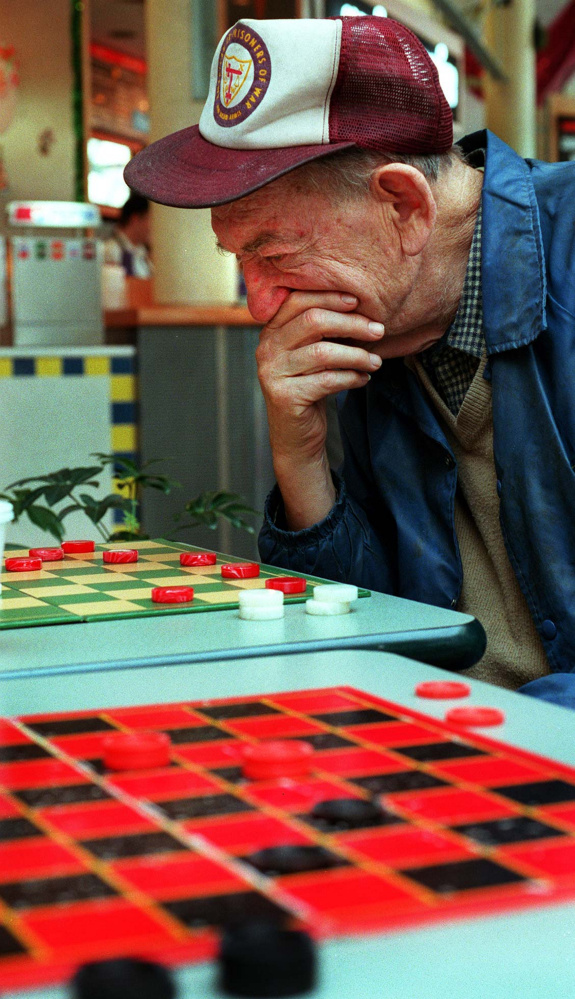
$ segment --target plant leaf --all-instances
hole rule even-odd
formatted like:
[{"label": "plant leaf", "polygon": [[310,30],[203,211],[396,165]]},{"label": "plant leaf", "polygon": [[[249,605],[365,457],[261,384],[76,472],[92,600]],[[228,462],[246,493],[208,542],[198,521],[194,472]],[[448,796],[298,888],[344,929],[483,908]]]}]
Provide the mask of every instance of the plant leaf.
[{"label": "plant leaf", "polygon": [[27,509],[28,517],[35,525],[51,534],[60,541],[63,539],[65,531],[62,524],[57,514],[48,508],[40,506],[32,506]]}]

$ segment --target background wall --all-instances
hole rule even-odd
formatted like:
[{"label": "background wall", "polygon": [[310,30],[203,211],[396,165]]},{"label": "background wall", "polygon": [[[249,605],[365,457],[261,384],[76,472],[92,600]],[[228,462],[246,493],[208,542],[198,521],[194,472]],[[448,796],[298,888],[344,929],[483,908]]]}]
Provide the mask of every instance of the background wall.
[{"label": "background wall", "polygon": [[[217,253],[208,210],[184,210],[152,205],[152,239],[154,258],[156,262],[154,289],[155,300],[160,303],[236,302],[237,273],[234,257],[224,257]],[[148,84],[150,104],[151,140],[197,123],[204,103],[192,100],[191,30],[192,8],[189,0],[169,0],[169,17],[166,17],[166,0],[146,0],[146,26],[149,72]]]},{"label": "background wall", "polygon": [[[0,42],[15,47],[19,65],[20,82],[18,106],[11,127],[0,138],[9,184],[9,189],[3,192],[3,200],[20,198],[74,200],[74,140],[72,110],[72,86],[70,0],[0,0]],[[47,138],[48,152],[44,156],[39,150],[42,135]]]}]

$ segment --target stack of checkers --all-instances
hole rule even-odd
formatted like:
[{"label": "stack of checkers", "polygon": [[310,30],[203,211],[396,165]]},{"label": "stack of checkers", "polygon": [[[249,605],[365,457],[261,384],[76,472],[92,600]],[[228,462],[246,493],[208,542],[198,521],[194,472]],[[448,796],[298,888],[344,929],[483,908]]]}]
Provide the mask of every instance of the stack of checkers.
[{"label": "stack of checkers", "polygon": [[[301,584],[301,588],[305,590],[305,581],[287,576],[272,580],[267,580],[265,589],[248,590],[239,594],[239,613],[241,618],[248,620],[269,620],[282,618],[284,614],[284,593],[290,593],[295,591],[289,588],[292,584]],[[346,614],[350,612],[352,603],[358,599],[358,587],[347,584],[321,584],[314,587],[313,598],[306,600],[306,612],[311,615],[322,616]]]},{"label": "stack of checkers", "polygon": [[306,610],[308,614],[319,616],[338,615],[349,613],[351,609],[351,604],[358,599],[358,587],[350,584],[323,584],[315,587],[312,598],[306,601]]}]

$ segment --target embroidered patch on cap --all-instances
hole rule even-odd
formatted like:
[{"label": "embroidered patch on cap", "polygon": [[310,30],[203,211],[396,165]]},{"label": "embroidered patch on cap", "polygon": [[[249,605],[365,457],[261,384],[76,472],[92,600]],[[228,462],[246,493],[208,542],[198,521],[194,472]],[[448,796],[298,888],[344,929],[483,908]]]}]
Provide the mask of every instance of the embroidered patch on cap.
[{"label": "embroidered patch on cap", "polygon": [[271,62],[268,49],[258,33],[239,21],[228,33],[221,47],[218,65],[216,90],[214,104],[214,119],[221,127],[230,127],[244,121],[258,106],[266,93],[271,77]]}]

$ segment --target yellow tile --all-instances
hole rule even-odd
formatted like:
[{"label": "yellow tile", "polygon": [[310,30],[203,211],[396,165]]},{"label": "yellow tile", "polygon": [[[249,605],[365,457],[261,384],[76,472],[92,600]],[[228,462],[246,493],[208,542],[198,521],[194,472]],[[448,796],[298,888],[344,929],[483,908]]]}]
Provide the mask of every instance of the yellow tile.
[{"label": "yellow tile", "polygon": [[136,589],[136,588],[121,590],[107,591],[105,590],[101,591],[120,600],[130,600],[151,599],[152,584],[149,584],[148,586]]},{"label": "yellow tile", "polygon": [[[125,563],[106,563],[106,570],[108,573],[112,573],[120,575],[126,573],[130,578],[135,573],[143,573],[150,572],[152,568],[151,564]],[[166,573],[171,567],[166,566]],[[161,565],[157,568],[163,568]]]},{"label": "yellow tile", "polygon": [[[201,575],[221,577],[221,565],[214,565],[212,566],[190,567],[182,567],[182,571],[184,569],[189,572],[197,572],[201,573]],[[213,579],[209,581],[213,582]]]},{"label": "yellow tile", "polygon": [[190,578],[186,581],[193,585],[211,584],[215,583],[213,579],[203,574],[201,567],[181,567],[179,572],[187,574]]},{"label": "yellow tile", "polygon": [[26,593],[31,596],[39,598],[44,597],[56,597],[80,594],[89,594],[98,592],[96,589],[82,585],[68,584],[60,586],[38,586],[27,588],[22,588],[22,592]]},{"label": "yellow tile", "polygon": [[18,572],[4,572],[0,574],[0,580],[8,584],[23,581],[41,581],[46,578],[47,574],[50,578],[54,578],[54,574],[50,573],[48,574],[42,570],[36,570],[38,571]]},{"label": "yellow tile", "polygon": [[116,452],[128,452],[137,450],[137,430],[134,424],[119,424],[111,427],[112,450]]},{"label": "yellow tile", "polygon": [[12,598],[1,596],[0,599],[0,610],[23,609],[41,606],[46,606],[41,600],[35,599],[30,596]]},{"label": "yellow tile", "polygon": [[37,376],[46,377],[58,377],[62,375],[62,359],[59,357],[38,357],[36,360],[36,372]]},{"label": "yellow tile", "polygon": [[[140,541],[134,541],[126,542],[124,547],[140,551],[147,548],[156,548],[161,547],[160,543],[155,540],[144,540]],[[118,542],[112,542],[102,546],[108,550],[113,550],[119,547],[121,547]]]},{"label": "yellow tile", "polygon": [[202,602],[213,603],[211,604],[228,603],[237,603],[239,600],[239,594],[237,595],[232,591],[211,591],[213,592],[199,593],[196,595],[201,598]]},{"label": "yellow tile", "polygon": [[135,376],[128,374],[122,375],[113,375],[110,380],[110,397],[112,402],[129,402],[134,401],[137,397],[137,385]]},{"label": "yellow tile", "polygon": [[[168,576],[160,578],[151,579],[145,580],[150,583],[150,585],[163,587],[164,586],[170,586],[187,585],[188,581],[184,579],[181,574],[177,576]],[[189,581],[193,584],[194,580]]]},{"label": "yellow tile", "polygon": [[82,617],[86,615],[109,614],[143,610],[140,605],[124,600],[112,600],[108,601],[104,601],[80,603],[74,603],[69,605],[63,604],[62,608],[77,616]]},{"label": "yellow tile", "polygon": [[0,358],[0,377],[12,377],[12,360],[9,358]]},{"label": "yellow tile", "polygon": [[165,563],[169,561],[179,561],[180,556],[181,552],[175,552],[171,553],[162,553],[161,556],[155,555],[150,555],[142,554],[141,556],[142,560],[145,560],[149,562],[158,562]]},{"label": "yellow tile", "polygon": [[265,589],[265,579],[259,578],[248,578],[246,579],[226,579],[225,582],[230,585],[243,589]]},{"label": "yellow tile", "polygon": [[119,480],[115,479],[112,482],[112,492],[113,492],[125,498],[129,498],[129,487],[128,483],[123,483]]},{"label": "yellow tile", "polygon": [[85,358],[84,365],[84,371],[86,375],[97,376],[108,375],[110,370],[110,358],[103,356],[89,356]]},{"label": "yellow tile", "polygon": [[[154,586],[177,585],[190,585],[194,587],[213,583],[213,580],[188,570],[182,569],[182,574],[172,577],[166,582],[167,577],[160,579],[156,579],[140,577],[140,581],[145,581]],[[184,574],[187,573],[187,578]]]},{"label": "yellow tile", "polygon": [[[111,577],[109,572],[103,572],[100,574],[87,574],[84,576],[74,576],[74,582],[87,585],[104,583],[112,581],[119,581],[123,582],[132,580],[131,576],[117,572]],[[65,579],[71,577],[61,577]]]}]

